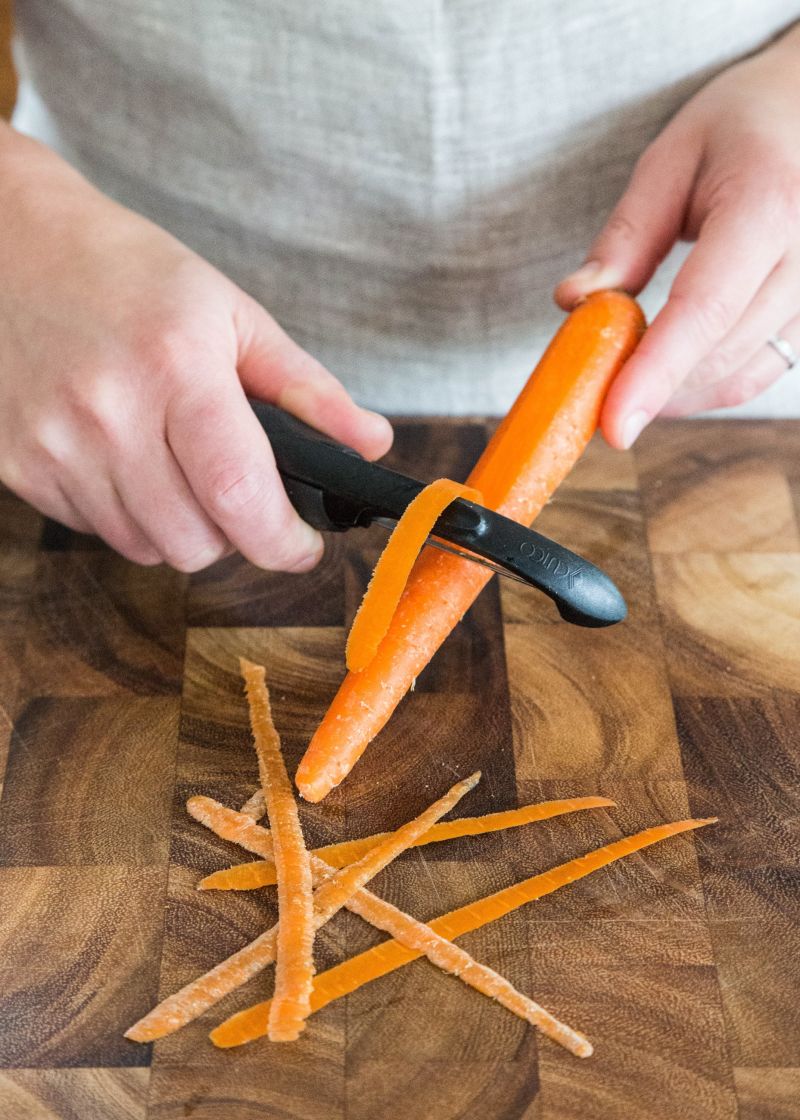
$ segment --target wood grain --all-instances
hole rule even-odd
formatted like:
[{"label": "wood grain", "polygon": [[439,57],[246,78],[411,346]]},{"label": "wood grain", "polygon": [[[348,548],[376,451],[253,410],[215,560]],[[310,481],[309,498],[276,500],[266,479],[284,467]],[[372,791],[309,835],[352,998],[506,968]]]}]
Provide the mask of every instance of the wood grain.
[{"label": "wood grain", "polygon": [[685,423],[665,422],[655,426],[637,446],[636,455],[648,525],[649,544],[654,552],[775,552],[800,550],[800,538],[794,512],[788,470],[795,472],[800,428],[794,421],[774,421],[769,426],[769,453],[765,454],[763,425],[752,422],[737,423],[736,440],[731,440],[727,421],[698,421],[688,431]]},{"label": "wood grain", "polygon": [[793,691],[800,689],[800,554],[732,553],[728,554],[688,553],[674,556],[654,556],[653,565],[662,616],[668,668],[674,694],[681,696],[766,696],[775,688]]},{"label": "wood grain", "polygon": [[752,1067],[738,1067],[733,1070],[738,1099],[740,1120],[797,1120],[800,1116],[800,1068]]},{"label": "wood grain", "polygon": [[[562,1013],[598,1042],[592,1064],[566,1062],[557,1048],[540,1047],[539,1062],[543,1116],[605,1120],[610,1116],[638,1120],[737,1120],[737,1105],[727,1049],[712,947],[704,922],[588,922],[556,927],[548,923],[532,928],[530,952],[535,963],[533,982],[543,1002],[562,1007]],[[576,981],[589,970],[593,979],[590,987]]]},{"label": "wood grain", "polygon": [[[580,1063],[502,1010],[420,960],[324,1008],[295,1046],[252,1044],[236,1052],[214,1050],[206,1032],[226,1014],[272,992],[269,969],[184,1031],[149,1048],[126,1042],[121,1032],[153,1003],[259,934],[275,917],[274,891],[197,892],[203,874],[251,857],[187,817],[186,798],[201,792],[238,807],[256,786],[256,767],[237,664],[240,654],[265,664],[289,765],[294,767],[342,677],[345,633],[385,533],[376,529],[332,537],[322,566],[302,577],[262,573],[234,557],[190,578],[127,564],[94,539],[64,531],[0,489],[0,784],[0,1090],[2,1120],[390,1120],[610,1120],[795,1120],[800,1120],[798,985],[800,638],[800,423],[705,422],[657,424],[624,456],[597,440],[536,526],[604,566],[626,594],[631,616],[621,627],[592,632],[566,626],[543,596],[511,583],[490,585],[342,787],[320,805],[301,805],[302,825],[312,845],[396,827],[475,767],[484,780],[455,810],[460,816],[565,796],[604,794],[618,805],[410,851],[375,880],[376,892],[425,919],[660,821],[718,812],[721,824],[639,853],[463,938],[465,947],[592,1038],[596,1056]],[[465,477],[494,426],[479,419],[446,422],[400,419],[389,463],[420,478]],[[384,937],[347,912],[320,933],[316,964],[324,969]]]},{"label": "wood grain", "polygon": [[181,686],[186,577],[163,568],[140,568],[105,550],[95,551],[41,552],[30,601],[27,639],[24,659],[26,676],[35,683],[37,694],[64,696],[99,696],[122,692],[148,696],[178,694]]},{"label": "wood grain", "polygon": [[150,1063],[147,1047],[132,1047],[122,1036],[123,1030],[146,1010],[154,998],[158,982],[165,876],[161,868],[89,867],[33,867],[0,869],[0,888],[5,903],[0,913],[0,957],[2,964],[0,991],[0,1019],[5,1027],[0,1038],[0,1067],[146,1066]]},{"label": "wood grain", "polygon": [[0,1111],[11,1120],[145,1120],[150,1069],[139,1068],[104,1069],[57,1069],[24,1069],[0,1071]]},{"label": "wood grain", "polygon": [[324,563],[310,573],[299,575],[262,571],[255,568],[238,555],[226,558],[192,579],[187,599],[187,622],[190,627],[295,626],[300,625],[321,627],[345,625],[344,581],[340,559],[346,548],[345,534],[325,534],[326,559]]},{"label": "wood grain", "polygon": [[797,797],[800,786],[800,757],[797,746],[800,723],[800,696],[775,690],[766,698],[696,698],[676,700],[678,728],[693,813],[701,815],[713,811],[722,818],[715,832],[713,867],[718,869],[770,867],[797,868],[800,848],[800,817],[797,812]]},{"label": "wood grain", "polygon": [[12,25],[12,7],[11,0],[0,0],[0,116],[8,118],[13,108],[16,95],[16,77],[11,56],[10,44]]},{"label": "wood grain", "polygon": [[508,624],[505,633],[514,728],[514,748],[518,773],[523,779],[600,776],[671,778],[682,776],[671,697],[659,634],[620,627],[587,632],[521,624]]},{"label": "wood grain", "polygon": [[27,704],[16,720],[7,766],[8,787],[0,816],[0,866],[56,866],[72,864],[158,864],[166,861],[170,840],[170,788],[174,781],[178,705],[176,698],[105,698],[101,699],[40,697]]}]

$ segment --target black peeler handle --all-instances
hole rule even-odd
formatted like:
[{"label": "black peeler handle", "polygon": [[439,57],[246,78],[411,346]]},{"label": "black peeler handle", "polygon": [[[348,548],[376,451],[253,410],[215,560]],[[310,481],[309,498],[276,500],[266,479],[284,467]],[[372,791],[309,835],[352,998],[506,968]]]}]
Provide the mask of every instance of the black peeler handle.
[{"label": "black peeler handle", "polygon": [[[269,438],[287,493],[301,517],[318,530],[338,531],[367,526],[378,518],[397,520],[425,484],[362,458],[354,451],[334,442],[275,407],[251,400],[254,411]],[[611,579],[595,565],[553,541],[501,515],[460,498],[445,510],[431,534],[461,549],[468,550],[498,565],[550,596],[564,620],[584,626],[601,627],[623,620],[628,612],[623,598]]]}]

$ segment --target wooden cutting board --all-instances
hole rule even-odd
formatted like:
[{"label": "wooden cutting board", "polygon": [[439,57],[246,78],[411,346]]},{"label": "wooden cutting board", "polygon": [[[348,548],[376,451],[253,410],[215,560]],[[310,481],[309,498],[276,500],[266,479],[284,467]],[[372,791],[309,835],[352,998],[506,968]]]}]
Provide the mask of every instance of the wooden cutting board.
[{"label": "wooden cutting board", "polygon": [[[619,806],[410,852],[374,882],[377,892],[425,919],[647,825],[688,815],[720,815],[720,826],[649,849],[463,939],[463,945],[594,1040],[596,1056],[580,1062],[457,981],[418,961],[322,1011],[299,1043],[216,1052],[206,1038],[212,1024],[271,989],[267,974],[183,1032],[149,1049],[124,1041],[121,1032],[156,1000],[241,946],[276,917],[272,893],[196,893],[199,876],[248,857],[187,818],[184,801],[200,791],[238,806],[255,787],[255,768],[235,661],[241,652],[266,663],[286,749],[293,767],[341,676],[344,636],[383,535],[378,529],[332,540],[321,569],[305,576],[264,575],[235,558],[190,579],[163,569],[140,569],[42,519],[6,493],[1,500],[0,776],[5,771],[0,820],[0,1116],[28,1120],[201,1120],[457,1120],[708,1120],[800,1117],[800,751],[800,422],[663,423],[644,435],[634,454],[615,454],[596,442],[537,526],[607,568],[629,598],[630,621],[606,631],[585,631],[559,622],[548,600],[511,582],[493,582],[343,787],[301,816],[313,844],[394,827],[477,766],[485,778],[457,812],[471,814],[564,795],[605,794]],[[391,464],[424,478],[464,476],[488,437],[484,422],[403,423]],[[322,969],[380,939],[353,915],[341,915],[319,937],[318,964]]]}]

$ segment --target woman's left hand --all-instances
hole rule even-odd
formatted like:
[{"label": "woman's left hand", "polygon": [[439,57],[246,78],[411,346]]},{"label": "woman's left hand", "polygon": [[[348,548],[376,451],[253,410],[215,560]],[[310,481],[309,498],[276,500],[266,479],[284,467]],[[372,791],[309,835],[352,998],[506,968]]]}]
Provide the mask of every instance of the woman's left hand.
[{"label": "woman's left hand", "polygon": [[763,52],[726,70],[690,100],[642,155],[625,192],[589,253],[587,263],[556,288],[556,301],[567,310],[590,291],[611,287],[639,293],[676,240],[697,241],[673,283],[668,300],[610,390],[602,413],[602,428],[609,444],[627,449],[656,414],[679,416],[707,409],[734,405],[756,396],[787,371],[789,361],[767,342],[779,335],[800,355],[800,28],[795,28]]}]

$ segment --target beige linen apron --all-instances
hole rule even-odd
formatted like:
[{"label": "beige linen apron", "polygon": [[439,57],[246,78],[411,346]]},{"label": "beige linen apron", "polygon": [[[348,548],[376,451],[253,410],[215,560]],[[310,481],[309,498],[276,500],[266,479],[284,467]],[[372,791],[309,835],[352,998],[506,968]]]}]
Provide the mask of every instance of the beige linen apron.
[{"label": "beige linen apron", "polygon": [[[560,317],[550,300],[553,283],[576,264],[620,193],[640,152],[682,103],[722,67],[762,46],[800,15],[795,0],[266,0],[17,0],[17,56],[22,82],[15,125],[53,146],[105,191],[171,230],[253,294],[298,341],[327,364],[364,403],[391,412],[501,412],[507,407]],[[799,370],[750,411],[800,413]],[[675,264],[671,260],[646,295],[650,312],[662,302]]]}]

